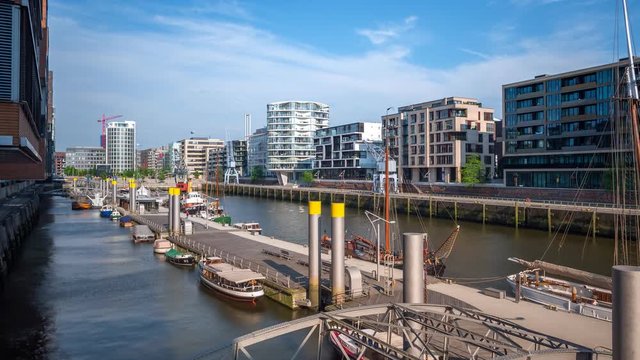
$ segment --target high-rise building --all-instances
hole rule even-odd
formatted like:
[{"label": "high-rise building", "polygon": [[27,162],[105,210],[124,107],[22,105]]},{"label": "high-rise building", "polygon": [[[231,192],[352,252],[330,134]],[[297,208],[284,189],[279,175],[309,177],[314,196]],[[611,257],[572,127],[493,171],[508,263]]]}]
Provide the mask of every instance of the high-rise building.
[{"label": "high-rise building", "polygon": [[180,150],[182,151],[181,155],[189,175],[189,176],[196,177],[193,175],[200,175],[204,174],[206,170],[207,156],[209,149],[222,149],[224,146],[224,141],[220,139],[197,137],[193,137],[188,139],[184,139],[180,141]]},{"label": "high-rise building", "polygon": [[612,105],[618,84],[624,84],[625,73],[629,59],[618,62],[552,75],[541,75],[529,80],[503,85],[503,111],[504,117],[502,170],[505,184],[511,186],[566,188],[588,188],[599,189],[604,187],[606,174],[613,164],[614,142],[613,134],[615,129],[610,119],[617,112]]},{"label": "high-rise building", "polygon": [[329,105],[310,101],[285,101],[267,104],[267,125],[268,139],[267,170],[277,173],[280,184],[285,184],[288,178],[287,174],[295,176],[296,172],[311,170],[315,152],[315,148],[313,144],[313,139],[317,130],[328,127],[329,121]]},{"label": "high-rise building", "polygon": [[104,165],[106,161],[106,151],[101,147],[92,147],[79,146],[75,147],[70,147],[66,149],[65,156],[65,166],[73,167],[78,170],[94,170],[99,165]]},{"label": "high-rise building", "polygon": [[48,113],[49,78],[48,63],[48,31],[47,0],[22,1],[14,0],[0,2],[0,179],[15,180],[35,180],[47,178],[50,174],[52,155],[53,147],[49,145],[51,132],[48,126],[51,120]]},{"label": "high-rise building", "polygon": [[106,164],[110,166],[111,171],[115,174],[119,174],[123,172],[136,169],[136,125],[135,121],[112,121],[107,124],[106,135]]},{"label": "high-rise building", "polygon": [[64,175],[64,169],[66,165],[66,159],[65,161],[66,153],[64,152],[55,152],[54,155],[54,167],[55,167],[54,171],[55,175],[62,176]]},{"label": "high-rise building", "polygon": [[493,109],[483,107],[479,100],[472,98],[449,97],[401,107],[398,107],[398,113],[382,116],[383,130],[389,133],[390,153],[398,162],[398,176],[402,181],[423,182],[453,182],[458,183],[462,181],[461,172],[469,156],[477,155],[482,163],[484,178],[491,179],[495,173],[495,126]]},{"label": "high-rise building", "polygon": [[369,147],[375,146],[382,147],[382,128],[381,123],[357,122],[316,130],[314,142],[316,156],[314,161],[313,170],[318,178],[333,179],[372,179],[377,166],[377,161]]},{"label": "high-rise building", "polygon": [[267,150],[268,134],[265,126],[264,128],[259,128],[249,137],[247,147],[247,166],[248,164],[247,174],[251,175],[255,168],[260,168],[266,177],[268,173],[267,168]]}]

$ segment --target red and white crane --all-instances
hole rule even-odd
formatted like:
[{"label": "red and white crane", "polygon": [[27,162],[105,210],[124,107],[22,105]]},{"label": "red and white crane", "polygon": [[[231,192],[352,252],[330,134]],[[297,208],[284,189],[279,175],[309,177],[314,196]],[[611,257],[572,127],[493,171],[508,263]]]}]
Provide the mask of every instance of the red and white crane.
[{"label": "red and white crane", "polygon": [[105,114],[103,114],[101,119],[97,120],[97,122],[101,122],[102,124],[102,130],[100,138],[100,144],[102,148],[106,148],[106,125],[107,121],[122,117],[124,115],[105,116]]}]

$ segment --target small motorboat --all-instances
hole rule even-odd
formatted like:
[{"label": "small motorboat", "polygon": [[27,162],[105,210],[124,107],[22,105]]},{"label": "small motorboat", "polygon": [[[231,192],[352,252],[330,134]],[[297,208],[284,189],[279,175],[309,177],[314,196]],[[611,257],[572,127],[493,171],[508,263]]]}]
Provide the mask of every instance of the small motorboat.
[{"label": "small motorboat", "polygon": [[171,249],[165,252],[165,257],[168,262],[175,265],[180,266],[194,266],[196,262],[194,256],[190,254],[183,253],[175,249]]},{"label": "small motorboat", "polygon": [[122,217],[121,213],[117,210],[112,210],[111,214],[109,216],[111,220],[116,221],[122,218]]},{"label": "small motorboat", "polygon": [[[339,331],[335,330],[331,330],[329,333],[329,337],[332,344],[335,348],[338,353],[347,355],[349,359],[364,360],[368,358],[362,354],[363,350],[362,346],[352,339],[347,335]],[[367,335],[374,337],[375,331],[371,329],[362,329],[361,331]],[[345,331],[351,333],[351,332],[347,330]]]},{"label": "small motorboat", "polygon": [[111,215],[114,209],[111,205],[103,205],[100,209],[100,217],[106,218],[110,218]]},{"label": "small motorboat", "polygon": [[92,208],[92,207],[91,203],[83,201],[73,201],[72,204],[72,210],[88,210]]},{"label": "small motorboat", "polygon": [[160,239],[154,241],[153,248],[154,253],[160,254],[164,254],[169,251],[172,247],[171,241]]},{"label": "small motorboat", "polygon": [[130,215],[129,217],[127,214],[127,216],[123,216],[119,218],[119,223],[121,227],[125,227],[125,228],[134,226],[134,224],[133,220]]}]

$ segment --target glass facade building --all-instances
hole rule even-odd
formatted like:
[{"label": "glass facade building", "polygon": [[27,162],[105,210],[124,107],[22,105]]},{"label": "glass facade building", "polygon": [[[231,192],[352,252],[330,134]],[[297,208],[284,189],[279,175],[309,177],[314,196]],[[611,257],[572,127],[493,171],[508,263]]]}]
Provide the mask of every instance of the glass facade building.
[{"label": "glass facade building", "polygon": [[507,186],[602,189],[605,181],[604,177],[612,163],[614,128],[611,121],[617,114],[613,101],[619,84],[623,83],[627,61],[567,72],[562,74],[537,76],[533,79],[502,86],[504,122],[502,168],[504,181]]},{"label": "glass facade building", "polygon": [[125,171],[136,169],[136,123],[133,121],[114,121],[107,124],[106,135],[106,162],[110,167],[114,174],[119,174]]}]

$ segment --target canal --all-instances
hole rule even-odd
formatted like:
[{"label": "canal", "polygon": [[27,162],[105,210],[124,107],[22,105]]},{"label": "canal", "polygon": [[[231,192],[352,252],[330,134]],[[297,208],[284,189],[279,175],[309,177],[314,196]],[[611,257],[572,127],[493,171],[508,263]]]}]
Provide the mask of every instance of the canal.
[{"label": "canal", "polygon": [[[13,269],[0,298],[0,358],[127,359],[141,355],[154,358],[227,358],[233,337],[307,314],[303,312],[294,312],[267,299],[254,306],[237,305],[201,288],[195,271],[177,268],[166,263],[162,257],[154,255],[150,245],[134,245],[130,237],[130,231],[99,217],[98,211],[71,211],[70,199],[44,198],[39,224],[26,241],[17,265]],[[503,277],[520,269],[506,259],[511,256],[532,259],[540,258],[546,249],[545,260],[609,275],[613,254],[613,240],[571,235],[554,237],[546,232],[472,223],[461,223],[461,232],[447,264],[447,276],[462,284],[478,287],[495,286],[506,288]],[[307,243],[307,206],[302,203],[233,196],[223,198],[223,205],[235,222],[258,221],[264,229],[263,234],[298,243]],[[400,214],[397,218],[399,232],[427,232],[434,246],[438,246],[454,228],[454,221],[413,215]],[[363,212],[347,208],[346,227],[348,234],[360,234],[374,239],[370,225]],[[279,348],[294,353],[297,343],[289,338],[273,342],[253,353],[276,359]],[[321,229],[331,233],[329,204],[323,207]],[[324,359],[335,354],[325,346]]]}]

